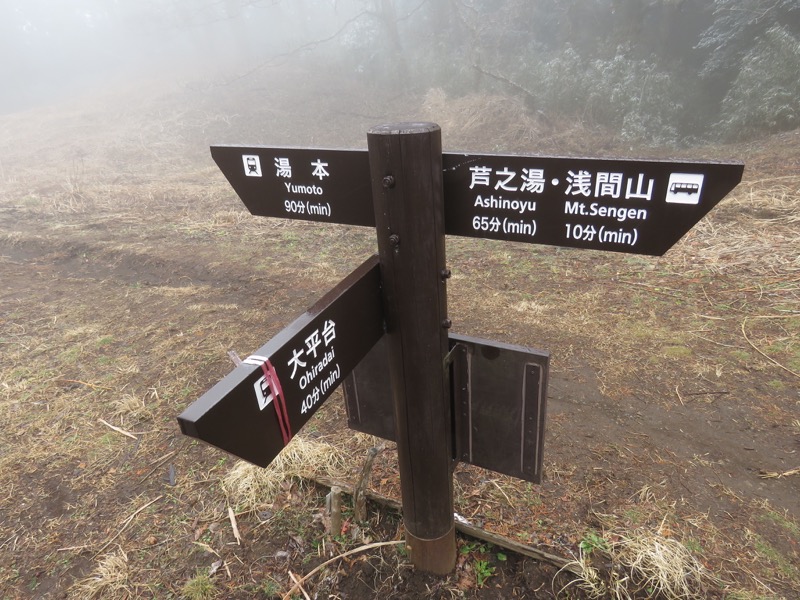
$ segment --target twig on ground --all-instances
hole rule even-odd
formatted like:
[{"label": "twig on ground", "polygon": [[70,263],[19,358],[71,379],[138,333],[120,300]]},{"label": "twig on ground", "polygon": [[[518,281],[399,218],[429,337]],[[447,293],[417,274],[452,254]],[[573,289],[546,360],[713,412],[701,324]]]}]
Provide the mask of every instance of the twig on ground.
[{"label": "twig on ground", "polygon": [[138,438],[132,433],[115,426],[109,423],[102,419],[98,419],[99,422],[104,425],[115,431],[124,435],[130,438],[138,441]]},{"label": "twig on ground", "polygon": [[762,470],[759,473],[759,477],[764,479],[773,478],[779,478],[791,476],[800,474],[800,467],[780,473],[776,472],[770,472]]},{"label": "twig on ground", "polygon": [[365,545],[356,548],[339,555],[321,564],[297,581],[287,593],[283,596],[283,600],[289,600],[293,592],[300,588],[304,582],[326,567],[330,564],[351,555],[380,547],[392,545],[404,544],[405,540],[394,540],[396,541],[378,542]]},{"label": "twig on ground", "polygon": [[500,492],[505,498],[511,508],[515,508],[513,503],[509,497],[502,488],[496,481],[492,479],[491,482]]},{"label": "twig on ground", "polygon": [[237,542],[237,545],[241,545],[241,537],[238,528],[236,519],[235,514],[233,510],[229,504],[227,508],[229,518],[232,528],[234,536]]},{"label": "twig on ground", "polygon": [[312,600],[308,594],[302,586],[300,579],[299,581],[295,574],[290,571],[288,571],[289,576],[299,590],[307,600]]},{"label": "twig on ground", "polygon": [[178,450],[174,450],[157,460],[155,466],[143,477],[140,479],[139,483],[141,483],[151,476],[154,472],[171,458]]},{"label": "twig on ground", "polygon": [[616,281],[623,284],[645,288],[654,293],[666,296],[683,300],[685,299],[685,295],[681,294],[679,290],[658,286],[637,282],[628,281],[623,279],[615,278]]},{"label": "twig on ground", "polygon": [[[577,573],[574,566],[566,559],[518,542],[503,536],[492,533],[463,522],[456,520],[455,525],[456,531],[482,541],[491,543],[498,546],[569,571]],[[371,500],[398,512],[402,510],[400,503],[396,500],[367,489],[364,495]],[[327,477],[318,476],[311,480],[325,487],[339,486],[346,494],[353,495],[353,487],[347,483],[335,480]]]},{"label": "twig on ground", "polygon": [[341,534],[342,523],[341,500],[341,495],[342,491],[340,487],[336,486],[332,486],[330,492],[326,498],[326,515],[328,520],[329,532],[332,536]]},{"label": "twig on ground", "polygon": [[774,364],[780,368],[797,377],[800,378],[800,374],[788,368],[772,358],[765,353],[761,350],[751,341],[747,335],[745,327],[748,317],[745,317],[741,325],[741,330],[745,339],[752,348],[766,359]]},{"label": "twig on ground", "polygon": [[732,348],[742,349],[746,347],[737,345],[727,344],[720,342],[714,340],[700,335],[695,332],[688,332],[692,335],[704,341],[718,345],[723,347]]},{"label": "twig on ground", "polygon": [[242,361],[238,355],[234,350],[228,350],[227,354],[229,358],[237,368],[239,366],[242,364]]},{"label": "twig on ground", "polygon": [[364,493],[368,483],[371,470],[374,460],[378,452],[378,448],[374,447],[369,449],[366,459],[359,477],[354,488],[353,496],[354,512],[354,518],[356,522],[361,523],[367,520],[366,505],[366,498]]},{"label": "twig on ground", "polygon": [[222,558],[221,557],[217,551],[212,548],[209,544],[203,542],[197,541],[193,541],[192,543],[202,548],[207,552],[215,555],[219,558]]},{"label": "twig on ground", "polygon": [[94,389],[98,389],[110,391],[113,388],[98,385],[83,381],[79,380],[67,379],[59,379],[60,382],[65,383],[71,383],[83,385]]},{"label": "twig on ground", "polygon": [[151,505],[163,498],[165,496],[161,495],[147,503],[135,511],[127,518],[119,531],[111,538],[94,554],[93,558],[95,558],[116,539],[123,533],[132,522],[136,516]]}]

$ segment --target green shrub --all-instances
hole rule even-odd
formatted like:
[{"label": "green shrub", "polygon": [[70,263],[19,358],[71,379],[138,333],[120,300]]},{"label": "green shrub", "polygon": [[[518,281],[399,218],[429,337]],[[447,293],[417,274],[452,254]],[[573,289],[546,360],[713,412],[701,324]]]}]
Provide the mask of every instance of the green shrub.
[{"label": "green shrub", "polygon": [[722,116],[719,124],[723,137],[730,139],[746,138],[760,133],[792,130],[800,125],[800,39],[784,28],[776,26],[768,30],[762,38],[744,57],[740,71],[722,104]]}]

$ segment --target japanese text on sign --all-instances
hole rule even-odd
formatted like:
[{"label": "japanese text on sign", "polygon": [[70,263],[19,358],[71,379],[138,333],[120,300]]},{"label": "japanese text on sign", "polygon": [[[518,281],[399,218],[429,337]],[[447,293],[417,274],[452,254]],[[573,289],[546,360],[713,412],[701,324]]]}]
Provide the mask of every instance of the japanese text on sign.
[{"label": "japanese text on sign", "polygon": [[[563,200],[563,215],[591,219],[592,223],[564,223],[563,240],[606,245],[635,246],[639,239],[639,230],[634,227],[607,226],[596,221],[607,219],[621,223],[647,220],[649,212],[640,202],[651,203],[654,197],[656,179],[641,172],[628,175],[621,171],[570,167],[559,171],[559,176],[549,177],[543,168],[531,166],[513,168],[502,164],[494,167],[480,164],[469,167],[469,189],[474,193],[478,192],[472,204],[474,211],[471,218],[472,230],[482,235],[507,237],[511,239],[531,239],[537,236],[537,220],[553,214],[552,202],[560,196]],[[700,189],[691,177],[684,177],[684,181],[672,184],[670,192],[674,202],[692,202],[700,195],[690,196]],[[607,205],[607,201],[636,202],[634,206]],[[542,202],[546,203],[544,215],[539,209]]]},{"label": "japanese text on sign", "polygon": [[335,361],[336,357],[335,350],[333,343],[336,337],[335,321],[326,320],[321,328],[314,329],[305,339],[302,347],[292,349],[292,355],[287,364],[291,369],[290,379],[296,381],[303,392],[307,394],[302,404],[301,414],[305,414],[320,400],[327,391],[337,386],[341,377],[341,369]]}]

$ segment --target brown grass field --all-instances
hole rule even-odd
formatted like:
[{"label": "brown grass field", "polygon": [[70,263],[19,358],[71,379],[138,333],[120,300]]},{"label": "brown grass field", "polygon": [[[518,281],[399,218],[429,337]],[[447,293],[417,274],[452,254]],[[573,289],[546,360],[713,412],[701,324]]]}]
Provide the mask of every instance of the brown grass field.
[{"label": "brown grass field", "polygon": [[[455,472],[456,510],[476,527],[561,559],[547,562],[466,535],[459,538],[459,566],[447,579],[414,572],[403,547],[402,519],[390,502],[369,501],[367,522],[354,523],[350,497],[345,494],[343,530],[325,531],[324,504],[330,478],[352,485],[375,439],[347,430],[341,393],[336,393],[308,424],[275,469],[259,470],[180,434],[174,417],[232,368],[228,350],[245,356],[268,340],[377,249],[373,230],[251,217],[207,154],[210,143],[366,148],[366,130],[380,122],[427,119],[440,123],[446,150],[613,156],[641,154],[606,133],[575,123],[539,122],[514,98],[480,94],[452,100],[439,90],[393,95],[304,76],[304,72],[277,69],[225,84],[197,79],[126,82],[67,101],[0,118],[0,598],[282,598],[291,592],[295,598],[721,598],[733,600],[789,600],[800,597],[800,130],[740,145],[646,152],[649,157],[742,159],[746,164],[744,182],[663,258],[448,238],[450,311],[456,332],[549,350],[552,354],[544,482],[537,486],[464,465]],[[400,498],[395,454],[390,444],[381,446],[368,485],[376,497]]]}]

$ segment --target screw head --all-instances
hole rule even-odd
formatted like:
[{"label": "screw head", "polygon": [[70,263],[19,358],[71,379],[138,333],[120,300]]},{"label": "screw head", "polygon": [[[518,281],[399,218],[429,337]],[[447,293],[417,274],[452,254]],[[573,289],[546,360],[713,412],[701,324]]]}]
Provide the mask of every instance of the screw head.
[{"label": "screw head", "polygon": [[398,234],[391,234],[389,237],[389,241],[390,245],[394,247],[398,247],[400,243],[400,238]]},{"label": "screw head", "polygon": [[442,327],[446,329],[450,329],[452,326],[452,321],[448,318],[447,318],[442,321]]},{"label": "screw head", "polygon": [[448,279],[452,276],[452,272],[449,268],[445,268],[440,272],[442,280],[444,280]]},{"label": "screw head", "polygon": [[391,175],[386,175],[382,180],[382,184],[384,189],[389,189],[394,188],[395,184],[395,178]]}]

